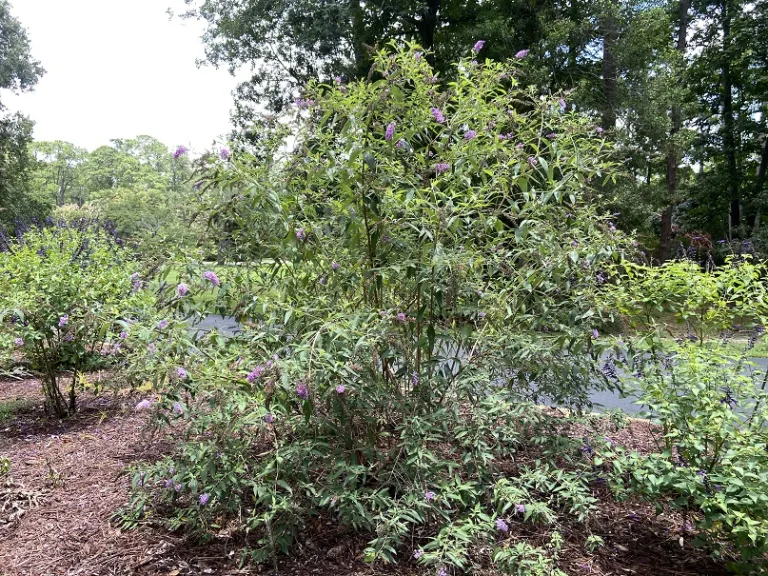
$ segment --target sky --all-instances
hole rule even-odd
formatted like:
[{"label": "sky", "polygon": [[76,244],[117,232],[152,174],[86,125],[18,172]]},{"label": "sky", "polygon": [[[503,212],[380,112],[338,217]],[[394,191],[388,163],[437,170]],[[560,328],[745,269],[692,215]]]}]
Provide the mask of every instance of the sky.
[{"label": "sky", "polygon": [[15,95],[4,92],[2,99],[9,109],[22,112],[36,122],[34,136],[36,140],[65,140],[91,150],[116,138],[129,138],[144,134],[153,136],[171,147],[184,145],[201,152],[228,132],[233,90],[237,82],[225,69],[217,70],[209,66],[197,68],[196,59],[205,57],[200,36],[204,27],[197,21],[170,19],[166,11],[170,8],[181,11],[183,0],[11,0],[11,12],[27,29],[33,55],[47,71],[32,92]]}]

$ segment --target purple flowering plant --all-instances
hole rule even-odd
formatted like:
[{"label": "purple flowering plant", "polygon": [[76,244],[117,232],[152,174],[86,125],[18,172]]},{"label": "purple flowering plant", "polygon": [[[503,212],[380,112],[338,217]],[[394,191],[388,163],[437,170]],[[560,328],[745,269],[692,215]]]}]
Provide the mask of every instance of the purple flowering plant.
[{"label": "purple flowering plant", "polygon": [[[173,419],[197,440],[182,443],[174,459],[178,479],[185,487],[172,507],[156,506],[146,486],[134,497],[172,525],[208,531],[213,519],[231,519],[234,510],[248,510],[245,520],[254,532],[269,528],[280,551],[289,552],[298,529],[310,516],[330,513],[347,527],[375,535],[362,555],[369,561],[396,562],[404,550],[420,550],[420,564],[458,574],[467,552],[458,549],[455,562],[434,551],[439,530],[483,525],[479,538],[493,546],[504,526],[523,521],[513,507],[523,501],[535,511],[535,496],[526,492],[497,498],[498,469],[490,462],[511,457],[521,424],[545,417],[515,394],[530,391],[527,373],[546,372],[536,384],[559,399],[578,398],[584,383],[565,378],[582,359],[563,354],[571,343],[544,336],[567,325],[578,342],[588,342],[595,316],[594,274],[570,259],[572,237],[591,239],[579,257],[591,256],[597,267],[615,255],[622,235],[607,236],[600,206],[585,183],[589,176],[608,173],[608,144],[595,137],[588,120],[575,113],[552,115],[558,97],[540,98],[520,86],[514,63],[460,64],[449,91],[429,68],[430,58],[416,59],[414,47],[382,49],[374,58],[372,79],[347,84],[345,93],[333,84],[310,84],[302,93],[312,112],[290,113],[295,133],[281,132],[287,124],[265,131],[264,160],[237,167],[218,162],[204,180],[212,188],[248,190],[248,201],[237,206],[236,248],[257,254],[227,277],[217,304],[221,314],[242,318],[242,338],[199,340],[193,379],[171,379],[175,400],[185,402],[184,418]],[[460,487],[447,454],[458,457],[479,489]],[[508,388],[489,390],[488,384],[525,365]],[[159,341],[157,362],[167,373],[189,359],[163,357]],[[423,543],[385,527],[405,525],[424,532]],[[266,540],[253,552],[260,561],[269,561],[274,550]],[[548,133],[569,134],[554,145],[541,139],[542,124]],[[177,305],[196,307],[195,291]],[[481,522],[470,510],[495,511]],[[198,494],[214,494],[204,507],[195,500]],[[535,153],[538,165],[529,167],[526,159]],[[190,386],[200,400],[185,399]],[[474,441],[495,435],[506,441]],[[167,462],[156,477],[167,479]],[[243,259],[232,247],[232,262]]]},{"label": "purple flowering plant", "polygon": [[[61,419],[77,411],[77,396],[82,374],[116,364],[129,353],[121,335],[125,328],[121,323],[127,315],[134,315],[137,321],[153,315],[155,296],[147,291],[133,289],[136,283],[141,282],[135,258],[112,226],[83,220],[69,224],[51,222],[21,231],[0,250],[0,276],[3,286],[0,296],[0,343],[5,335],[32,369],[40,373],[46,412]],[[65,383],[64,373],[70,374]]]}]

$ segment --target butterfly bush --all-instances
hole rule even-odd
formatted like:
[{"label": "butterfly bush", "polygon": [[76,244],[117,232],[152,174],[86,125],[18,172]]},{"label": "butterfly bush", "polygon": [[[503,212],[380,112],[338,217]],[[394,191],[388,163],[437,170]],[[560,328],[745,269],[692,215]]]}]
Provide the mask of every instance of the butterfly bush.
[{"label": "butterfly bush", "polygon": [[[0,254],[0,333],[11,334],[18,349],[32,366],[43,374],[42,384],[47,412],[58,417],[70,416],[76,409],[77,386],[81,375],[88,371],[118,362],[126,353],[128,346],[125,341],[128,336],[125,319],[132,316],[135,323],[146,314],[153,314],[154,299],[151,292],[142,289],[143,283],[133,254],[124,247],[112,228],[83,220],[71,224],[61,223],[31,228],[20,234]],[[71,373],[65,383],[63,376],[64,372]],[[62,389],[65,385],[68,389],[67,399]]]},{"label": "butterfly bush", "polygon": [[[232,257],[249,252],[255,261],[228,274],[217,291],[221,312],[244,320],[244,333],[231,340],[207,334],[193,346],[165,345],[156,362],[169,414],[174,402],[184,402],[188,441],[173,458],[136,470],[134,497],[126,517],[136,523],[148,513],[204,533],[214,519],[236,519],[246,510],[245,526],[261,540],[250,552],[258,562],[290,550],[305,519],[322,513],[371,538],[364,555],[369,562],[395,562],[397,550],[419,549],[418,562],[433,569],[467,568],[470,542],[503,546],[500,516],[511,525],[548,516],[533,491],[491,497],[501,471],[491,463],[512,457],[525,425],[546,417],[529,404],[534,393],[564,404],[585,405],[603,341],[591,337],[607,316],[596,304],[596,271],[623,251],[623,236],[611,233],[590,182],[612,177],[605,141],[595,138],[590,118],[560,113],[556,95],[545,99],[518,84],[515,63],[457,64],[458,76],[448,90],[440,86],[419,47],[387,48],[377,54],[371,81],[309,85],[303,95],[313,105],[289,112],[298,128],[289,135],[282,120],[264,123],[257,156],[239,153],[205,179],[238,200],[217,205],[211,221],[227,216]],[[581,520],[592,506],[585,473],[557,479],[572,485]],[[171,464],[185,491],[178,494],[163,489]],[[175,367],[184,364],[187,379],[166,378]],[[195,299],[178,299],[171,286],[169,299],[188,307]],[[562,135],[554,142],[540,136],[550,131]],[[500,137],[513,133],[520,148]],[[528,506],[526,514],[515,514],[516,503]],[[585,240],[578,248],[570,245],[574,236]]]}]

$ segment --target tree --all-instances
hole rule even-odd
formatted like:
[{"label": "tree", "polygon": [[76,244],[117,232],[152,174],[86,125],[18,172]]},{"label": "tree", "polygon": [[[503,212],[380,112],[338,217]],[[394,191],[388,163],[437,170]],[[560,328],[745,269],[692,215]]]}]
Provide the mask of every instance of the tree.
[{"label": "tree", "polygon": [[444,0],[376,2],[329,2],[317,0],[301,0],[294,2],[259,0],[244,2],[237,0],[184,0],[189,9],[181,16],[203,20],[207,27],[203,37],[208,62],[216,66],[226,66],[232,71],[246,67],[252,71],[252,78],[237,88],[236,121],[246,126],[254,116],[254,106],[265,106],[279,112],[310,79],[330,81],[336,76],[348,80],[366,77],[374,56],[373,47],[391,40],[413,40],[432,53],[426,57],[439,75],[451,72],[451,63],[460,56],[465,56],[477,40],[489,41],[480,56],[503,60],[541,40],[544,35],[544,23],[554,0],[501,0],[489,3],[480,1]]},{"label": "tree", "polygon": [[[666,175],[667,197],[661,213],[660,256],[662,260],[668,259],[671,251],[673,204],[677,189],[678,173],[678,165],[681,157],[678,135],[682,127],[683,120],[680,102],[672,102],[670,117],[671,123],[669,134]],[[679,0],[677,7],[677,39],[675,47],[679,58],[677,63],[682,63],[687,45],[690,0]],[[676,69],[680,69],[680,65]]]},{"label": "tree", "polygon": [[57,206],[62,206],[66,203],[73,201],[81,206],[87,200],[82,181],[81,167],[87,156],[87,151],[68,142],[60,141],[52,142],[36,142],[31,145],[32,154],[37,162],[38,169],[35,174],[34,184],[54,199]]},{"label": "tree", "polygon": [[[38,215],[45,211],[45,205],[31,195],[26,180],[26,175],[32,164],[27,148],[32,138],[32,122],[21,114],[7,114],[0,117],[0,224],[8,224],[13,220],[25,215]],[[32,58],[27,34],[18,19],[12,16],[8,0],[0,0],[0,90],[9,90],[18,92],[32,89],[44,71],[39,62]],[[0,114],[6,109],[0,98]]]}]

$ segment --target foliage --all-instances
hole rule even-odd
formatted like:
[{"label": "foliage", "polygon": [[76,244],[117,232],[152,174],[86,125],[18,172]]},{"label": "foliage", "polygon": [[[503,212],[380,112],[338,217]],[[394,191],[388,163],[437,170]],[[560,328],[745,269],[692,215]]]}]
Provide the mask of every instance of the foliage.
[{"label": "foliage", "polygon": [[85,218],[111,222],[123,239],[135,243],[145,257],[166,256],[183,246],[190,247],[199,242],[203,243],[201,224],[197,223],[193,210],[198,192],[193,184],[191,163],[186,154],[174,155],[165,144],[150,136],[142,135],[132,139],[114,139],[109,146],[102,146],[90,153],[68,142],[35,142],[31,149],[37,163],[30,182],[39,196],[56,205],[55,217],[70,221]]},{"label": "foliage", "polygon": [[608,448],[599,457],[611,463],[617,489],[620,494],[638,494],[656,503],[659,513],[667,506],[685,510],[695,525],[694,544],[702,545],[730,561],[735,571],[761,573],[765,568],[765,553],[768,549],[768,466],[766,424],[768,420],[766,374],[750,370],[745,376],[742,358],[724,355],[687,343],[664,351],[662,360],[637,362],[638,372],[631,380],[638,389],[643,403],[648,406],[650,416],[662,425],[660,451],[646,456],[628,452],[620,448]]},{"label": "foliage", "polygon": [[[44,216],[48,207],[28,188],[26,179],[32,163],[27,147],[31,140],[33,122],[19,113],[0,115],[0,225],[8,225],[16,218],[29,218],[33,216]],[[31,57],[29,41],[26,32],[19,21],[10,13],[10,6],[7,0],[0,0],[0,82],[0,90],[23,91],[32,89],[44,71],[38,62]],[[0,113],[5,112],[5,107],[0,100]]]},{"label": "foliage", "polygon": [[31,55],[29,41],[25,30],[20,22],[10,12],[10,3],[6,0],[1,0],[0,5],[0,35],[3,39],[0,49],[0,88],[21,91],[31,89],[37,82],[44,72],[39,62],[34,60]]},{"label": "foliage", "polygon": [[[184,0],[188,8],[181,17],[201,19],[207,27],[203,37],[207,60],[215,66],[225,65],[232,71],[242,67],[249,68],[252,77],[237,88],[235,120],[239,127],[248,129],[252,138],[257,139],[261,136],[249,126],[262,104],[279,113],[292,101],[298,91],[311,80],[332,81],[335,76],[349,81],[364,78],[376,57],[376,51],[390,41],[415,41],[431,52],[425,56],[440,75],[452,74],[452,63],[469,53],[469,49],[479,40],[489,41],[481,56],[504,61],[541,38],[544,18],[550,11],[548,6],[535,8],[518,0],[504,0],[490,3],[455,1],[416,3],[398,0],[383,6],[361,2],[324,2],[305,0],[287,5],[259,0],[245,4],[231,0]],[[509,14],[515,14],[513,25]]]},{"label": "foliage", "polygon": [[[11,240],[3,234],[0,238],[0,328],[13,339],[16,347],[41,375],[47,410],[60,417],[76,410],[76,388],[85,372],[105,363],[107,356],[118,359],[122,345],[118,334],[128,332],[128,323],[140,318],[132,316],[153,303],[150,295],[140,290],[141,281],[137,280],[139,265],[114,235],[113,230],[82,222],[77,226],[68,227],[61,223],[57,226],[34,228]],[[59,389],[59,379],[64,372],[70,372],[69,404]]]},{"label": "foliage", "polygon": [[[421,564],[471,570],[475,546],[494,543],[505,569],[547,568],[556,560],[559,535],[552,533],[550,549],[512,549],[501,527],[514,520],[552,525],[560,514],[584,521],[595,505],[576,445],[551,433],[552,422],[520,397],[532,393],[584,406],[601,345],[602,316],[596,304],[600,270],[623,248],[623,238],[599,212],[588,182],[607,178],[604,145],[587,118],[563,112],[556,98],[541,99],[518,86],[511,65],[461,60],[459,79],[439,92],[426,59],[415,45],[406,50],[386,50],[377,54],[373,81],[344,85],[311,85],[296,116],[300,131],[288,141],[282,123],[266,134],[259,162],[242,151],[229,163],[212,166],[204,186],[221,188],[234,201],[221,203],[235,248],[258,249],[263,262],[241,268],[225,284],[210,270],[168,290],[163,299],[184,315],[194,313],[201,279],[252,329],[233,341],[212,333],[193,343],[183,330],[152,347],[150,357],[135,364],[154,376],[158,417],[181,422],[187,439],[174,457],[136,473],[134,498],[124,520],[131,525],[148,515],[207,534],[218,529],[241,529],[253,534],[254,558],[263,561],[288,550],[307,519],[318,514],[335,516],[342,525],[372,535],[365,557],[371,562],[394,562],[413,539]],[[506,482],[496,462],[509,462],[522,444],[533,441],[542,461],[515,470],[517,482]],[[556,469],[552,460],[574,456],[574,472]]]},{"label": "foliage", "polygon": [[687,260],[670,262],[656,268],[624,261],[615,269],[614,280],[604,291],[606,305],[623,316],[631,328],[652,334],[656,331],[666,331],[673,323],[684,328],[692,339],[703,344],[705,340],[732,330],[735,325],[763,326],[768,318],[766,303],[765,265],[747,257],[729,257],[725,265],[711,270],[704,269],[695,263]]},{"label": "foliage", "polygon": [[[610,445],[596,450],[595,463],[612,470],[614,488],[621,497],[636,494],[655,502],[659,512],[668,506],[682,510],[691,523],[683,529],[696,535],[693,542],[728,560],[737,572],[763,571],[768,533],[768,465],[766,449],[766,374],[755,370],[746,360],[756,342],[763,336],[768,313],[765,307],[765,267],[748,256],[730,257],[722,268],[704,269],[689,261],[673,262],[654,268],[624,262],[614,271],[612,283],[604,290],[607,305],[621,313],[638,336],[622,339],[604,368],[648,408],[650,418],[661,425],[658,452],[643,455]],[[749,340],[738,347],[726,345],[734,332],[749,329]],[[684,326],[687,333],[676,331],[676,340],[661,337],[673,323]]]}]

